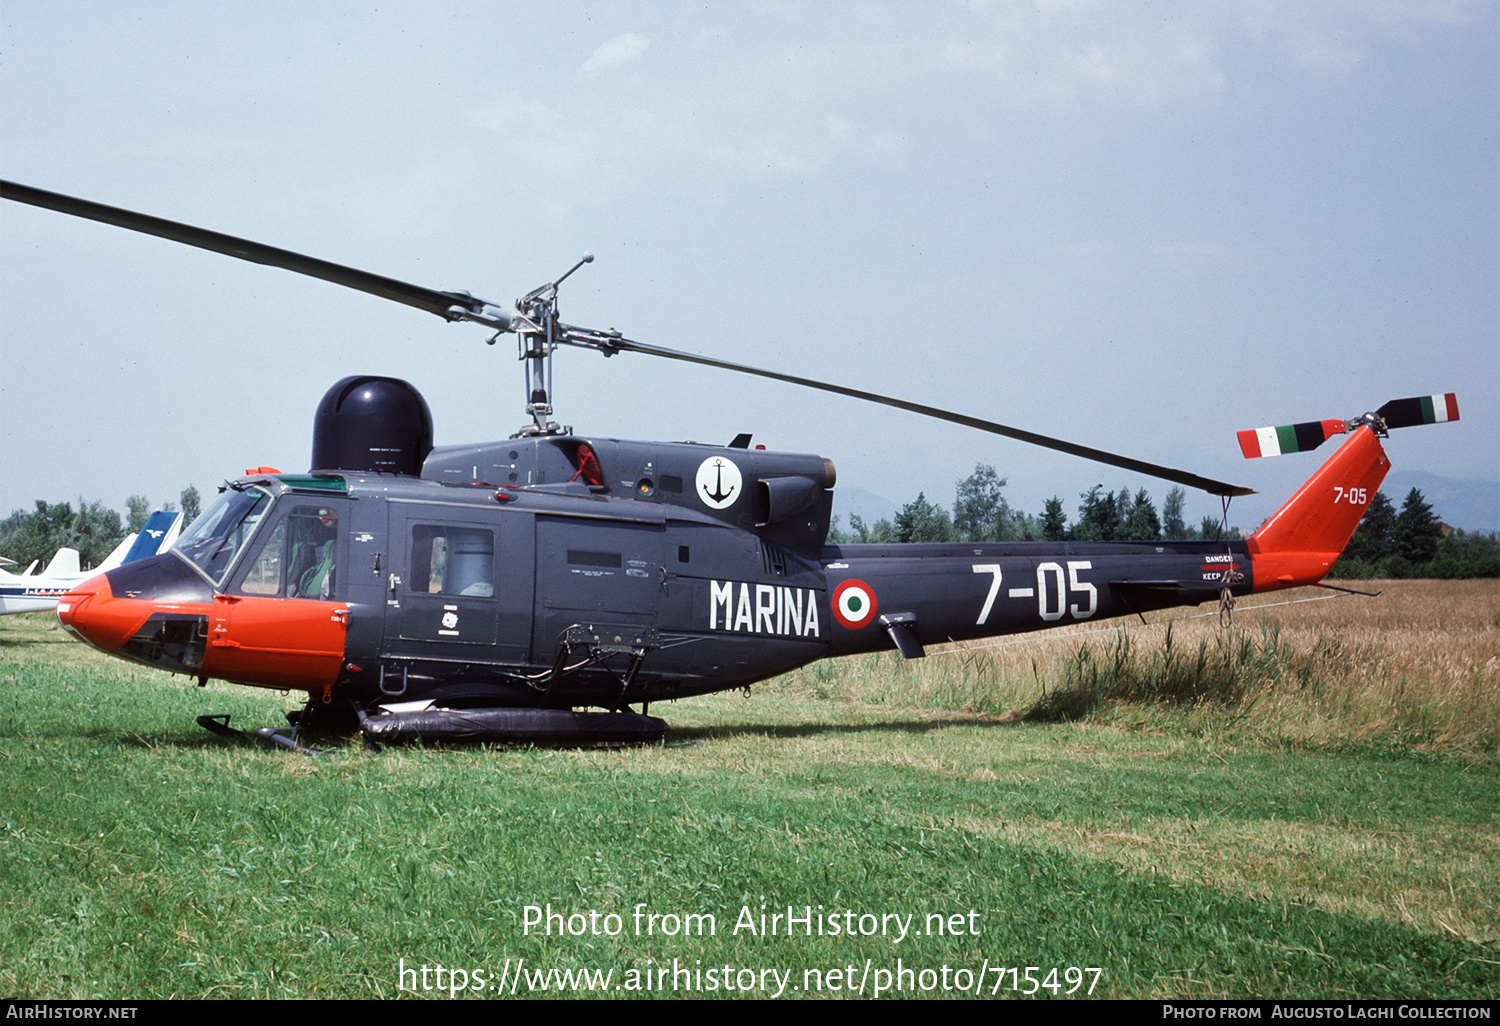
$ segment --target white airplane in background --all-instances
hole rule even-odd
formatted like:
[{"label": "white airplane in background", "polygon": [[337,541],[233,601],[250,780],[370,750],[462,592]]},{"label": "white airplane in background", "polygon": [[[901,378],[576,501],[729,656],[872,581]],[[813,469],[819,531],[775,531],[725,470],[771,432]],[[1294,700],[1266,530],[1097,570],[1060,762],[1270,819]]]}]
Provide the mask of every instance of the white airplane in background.
[{"label": "white airplane in background", "polygon": [[21,575],[0,569],[0,615],[53,609],[61,596],[83,581],[124,564],[166,551],[177,538],[182,528],[182,514],[176,511],[157,511],[150,516],[140,532],[127,536],[96,569],[81,571],[78,550],[66,547],[60,548],[42,572],[34,575],[36,560]]}]

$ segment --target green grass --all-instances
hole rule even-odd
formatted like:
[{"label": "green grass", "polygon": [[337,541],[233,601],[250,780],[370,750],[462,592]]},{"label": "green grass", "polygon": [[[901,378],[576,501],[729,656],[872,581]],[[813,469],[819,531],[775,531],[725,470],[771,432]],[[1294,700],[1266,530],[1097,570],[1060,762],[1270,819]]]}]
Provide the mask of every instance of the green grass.
[{"label": "green grass", "polygon": [[[1391,746],[1328,751],[1275,743],[1237,729],[1230,713],[1169,714],[1150,704],[1115,704],[1080,723],[1028,724],[929,703],[851,701],[836,669],[739,694],[652,707],[673,724],[668,746],[603,750],[504,748],[398,749],[367,757],[353,743],[320,760],[216,739],[192,723],[197,712],[233,712],[237,726],[274,723],[290,702],[276,694],[188,682],[105,659],[68,640],[43,616],[0,619],[0,991],[14,997],[395,996],[398,961],[498,974],[508,957],[539,967],[627,970],[686,964],[790,972],[797,987],[808,969],[979,969],[983,966],[1102,967],[1095,996],[1500,997],[1500,776],[1494,759]],[[742,905],[884,914],[977,913],[979,936],[757,937],[731,930]],[[523,931],[524,906],[550,904],[558,911],[621,914],[621,936],[549,937]],[[658,913],[713,913],[715,937],[635,936],[630,913],[639,902]]]}]

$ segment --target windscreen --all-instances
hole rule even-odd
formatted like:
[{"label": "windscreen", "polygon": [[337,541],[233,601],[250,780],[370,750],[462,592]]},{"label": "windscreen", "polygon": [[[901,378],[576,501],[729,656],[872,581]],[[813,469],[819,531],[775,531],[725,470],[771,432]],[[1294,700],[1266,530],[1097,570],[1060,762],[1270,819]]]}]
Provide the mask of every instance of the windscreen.
[{"label": "windscreen", "polygon": [[241,551],[270,504],[271,495],[259,489],[250,488],[238,489],[232,488],[188,527],[171,551],[196,567],[216,585],[221,584],[236,555]]}]

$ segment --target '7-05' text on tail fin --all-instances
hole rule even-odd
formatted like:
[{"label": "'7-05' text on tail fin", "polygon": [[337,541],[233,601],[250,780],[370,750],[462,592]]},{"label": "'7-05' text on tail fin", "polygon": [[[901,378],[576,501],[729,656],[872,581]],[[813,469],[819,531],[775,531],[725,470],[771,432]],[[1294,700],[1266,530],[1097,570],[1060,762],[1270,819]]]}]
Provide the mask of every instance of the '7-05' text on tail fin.
[{"label": "'7-05' text on tail fin", "polygon": [[1255,592],[1315,584],[1325,576],[1349,541],[1391,465],[1373,428],[1361,424],[1338,450],[1247,542],[1254,569]]}]

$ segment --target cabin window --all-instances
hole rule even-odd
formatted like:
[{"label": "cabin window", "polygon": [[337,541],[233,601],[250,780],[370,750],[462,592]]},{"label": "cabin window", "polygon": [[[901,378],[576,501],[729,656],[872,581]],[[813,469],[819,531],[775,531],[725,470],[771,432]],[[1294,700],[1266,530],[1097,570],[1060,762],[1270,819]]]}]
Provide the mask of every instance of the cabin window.
[{"label": "cabin window", "polygon": [[418,525],[413,528],[409,585],[412,591],[421,594],[492,598],[494,592],[494,533],[491,529],[443,525]]}]

